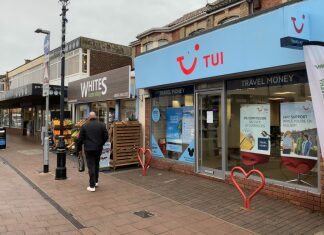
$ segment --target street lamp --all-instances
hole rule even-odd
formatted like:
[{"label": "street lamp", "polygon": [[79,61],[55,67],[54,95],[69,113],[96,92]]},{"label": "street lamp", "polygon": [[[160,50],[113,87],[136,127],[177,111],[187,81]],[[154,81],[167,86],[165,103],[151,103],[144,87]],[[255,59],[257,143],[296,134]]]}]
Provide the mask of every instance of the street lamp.
[{"label": "street lamp", "polygon": [[67,178],[66,173],[66,154],[65,143],[63,134],[64,110],[64,87],[65,65],[65,29],[67,20],[66,17],[66,12],[68,11],[67,6],[70,2],[70,0],[59,0],[59,1],[62,5],[62,12],[60,16],[62,16],[62,24],[61,57],[61,87],[60,92],[61,90],[60,103],[60,129],[59,144],[57,150],[57,165],[55,177],[56,180],[63,180]]},{"label": "street lamp", "polygon": [[49,107],[49,91],[48,93],[49,87],[49,71],[50,65],[49,61],[50,43],[50,31],[39,28],[35,30],[35,33],[41,33],[46,35],[44,42],[44,48],[45,62],[44,60],[45,66],[45,71],[43,81],[43,94],[46,98],[46,102],[45,121],[45,125],[44,130],[45,128],[45,133],[43,145],[44,145],[43,158],[43,173],[48,173],[49,169],[49,146],[48,127]]}]

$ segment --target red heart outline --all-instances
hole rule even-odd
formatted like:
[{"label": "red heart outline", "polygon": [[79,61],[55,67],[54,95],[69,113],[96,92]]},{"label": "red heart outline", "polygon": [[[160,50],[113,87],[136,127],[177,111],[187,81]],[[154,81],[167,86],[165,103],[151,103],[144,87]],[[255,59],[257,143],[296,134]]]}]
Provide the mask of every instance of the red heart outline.
[{"label": "red heart outline", "polygon": [[[258,170],[254,169],[250,170],[247,174],[246,171],[241,167],[236,167],[232,168],[230,177],[235,187],[237,188],[244,200],[243,208],[250,208],[251,201],[254,196],[264,187],[265,183],[265,179],[263,173]],[[250,178],[248,177],[254,173],[255,173],[259,175],[261,179],[261,183],[260,183],[259,187],[257,187],[255,191],[250,194],[248,198],[246,196],[242,189],[235,179],[234,176],[234,171],[240,171],[245,177],[246,179]]]},{"label": "red heart outline", "polygon": [[[145,176],[147,175],[147,169],[149,166],[152,159],[152,153],[150,149],[149,148],[143,149],[145,148],[139,148],[137,152],[137,157],[141,165],[142,169],[142,175]],[[145,165],[143,162],[143,156],[145,159]],[[147,154],[148,152],[148,156]]]}]

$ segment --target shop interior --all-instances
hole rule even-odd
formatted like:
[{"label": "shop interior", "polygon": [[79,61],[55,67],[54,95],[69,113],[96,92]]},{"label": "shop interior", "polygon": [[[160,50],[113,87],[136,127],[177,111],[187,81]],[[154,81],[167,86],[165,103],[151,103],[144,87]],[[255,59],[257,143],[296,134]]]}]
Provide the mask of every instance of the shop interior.
[{"label": "shop interior", "polygon": [[[311,100],[309,85],[306,83],[300,83],[296,84],[279,86],[272,86],[256,88],[230,90],[230,86],[227,96],[227,118],[228,140],[228,160],[227,171],[236,166],[240,166],[247,170],[254,168],[263,172],[266,178],[281,181],[288,182],[300,177],[303,182],[292,181],[304,186],[318,187],[318,169],[317,165],[318,159],[318,144],[316,128],[311,128],[302,132],[297,129],[292,129],[293,144],[289,153],[294,154],[293,160],[299,161],[303,161],[305,169],[303,173],[296,173],[296,169],[290,167],[285,164],[283,154],[285,131],[281,129],[282,115],[281,105],[286,104],[290,106],[297,102],[306,102]],[[268,104],[270,107],[270,133],[264,133],[264,137],[268,139],[270,143],[270,155],[264,159],[248,165],[244,164],[240,151],[242,150],[242,145],[254,145],[258,143],[253,141],[243,143],[242,136],[240,132],[240,111],[242,106],[248,104]],[[310,147],[307,154],[301,154],[297,155],[298,148],[299,137],[304,135]],[[296,113],[292,109],[291,114]],[[302,141],[300,146],[305,145]],[[298,155],[308,155],[303,157]]]}]

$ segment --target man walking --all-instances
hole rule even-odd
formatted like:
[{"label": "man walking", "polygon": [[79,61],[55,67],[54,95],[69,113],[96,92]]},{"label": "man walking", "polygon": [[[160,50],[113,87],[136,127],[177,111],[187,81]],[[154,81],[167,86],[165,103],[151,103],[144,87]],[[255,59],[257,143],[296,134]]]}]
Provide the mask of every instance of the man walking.
[{"label": "man walking", "polygon": [[84,145],[84,150],[86,157],[89,174],[89,187],[86,189],[91,192],[95,192],[95,187],[98,187],[99,167],[100,158],[102,151],[104,145],[108,139],[108,133],[105,124],[98,121],[95,112],[90,112],[89,117],[89,121],[81,127],[79,138],[79,144],[80,146]]}]

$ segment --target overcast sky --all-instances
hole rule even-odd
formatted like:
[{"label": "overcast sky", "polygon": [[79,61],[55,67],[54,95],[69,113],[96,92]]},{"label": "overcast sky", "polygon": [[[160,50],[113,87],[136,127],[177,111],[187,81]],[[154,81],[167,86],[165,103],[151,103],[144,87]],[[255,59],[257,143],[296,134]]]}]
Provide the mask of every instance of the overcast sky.
[{"label": "overcast sky", "polygon": [[[81,36],[127,45],[136,39],[136,35],[150,28],[163,26],[180,17],[184,14],[204,6],[207,0],[71,0],[67,14],[68,23],[67,25],[66,40],[69,41]],[[39,56],[43,53],[43,35],[34,33],[35,29],[40,27],[51,31],[51,49],[59,47],[61,42],[61,4],[56,0],[7,0],[1,1],[0,14],[0,75],[17,67],[23,64],[25,59],[33,59]]]}]

